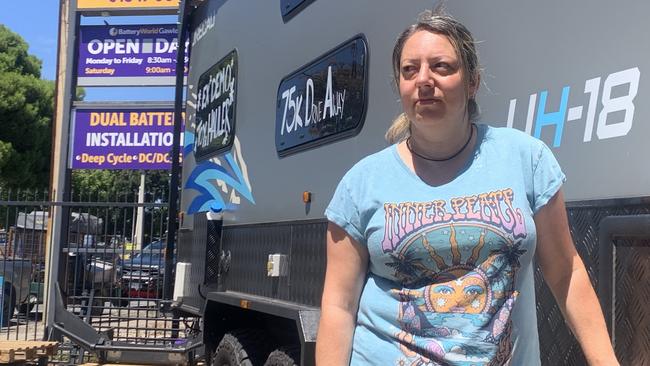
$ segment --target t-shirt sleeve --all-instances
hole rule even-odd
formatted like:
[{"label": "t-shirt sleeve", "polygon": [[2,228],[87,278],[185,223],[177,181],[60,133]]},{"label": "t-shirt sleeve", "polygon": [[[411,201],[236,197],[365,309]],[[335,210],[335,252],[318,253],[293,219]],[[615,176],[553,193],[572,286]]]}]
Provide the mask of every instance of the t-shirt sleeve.
[{"label": "t-shirt sleeve", "polygon": [[337,225],[343,229],[354,239],[361,244],[365,243],[363,232],[360,222],[360,213],[356,202],[356,198],[352,194],[349,186],[351,178],[348,173],[341,181],[337,187],[335,192],[325,212],[325,215],[329,221]]},{"label": "t-shirt sleeve", "polygon": [[539,209],[546,205],[551,198],[558,192],[562,185],[566,181],[566,177],[550,149],[542,142],[537,155],[536,163],[533,170],[533,197],[532,208],[534,213],[537,213]]}]

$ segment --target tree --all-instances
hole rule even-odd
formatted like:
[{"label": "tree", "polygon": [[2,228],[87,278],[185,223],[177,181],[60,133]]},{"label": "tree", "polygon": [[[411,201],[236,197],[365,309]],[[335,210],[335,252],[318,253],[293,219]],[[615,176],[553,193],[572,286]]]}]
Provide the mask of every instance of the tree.
[{"label": "tree", "polygon": [[[126,202],[133,203],[137,202],[141,171],[133,170],[72,170],[72,201],[83,202]],[[124,235],[130,239],[133,234],[132,230],[136,215],[136,208],[126,208],[118,204],[114,207],[82,208],[91,214],[100,217],[105,224],[105,232]],[[146,171],[144,203],[163,203],[168,201],[169,172],[165,170]],[[145,244],[157,237],[162,237],[166,230],[167,209],[163,207],[154,207],[150,205],[144,208],[143,224]]]},{"label": "tree", "polygon": [[[117,199],[116,195],[132,193],[137,194],[140,182],[140,176],[141,172],[136,170],[74,170],[72,173],[72,189],[76,196],[91,195],[102,195],[106,196],[111,200]],[[162,197],[166,198],[169,182],[169,172],[165,170],[157,170],[146,172],[146,192],[156,198]]]},{"label": "tree", "polygon": [[40,79],[41,61],[28,53],[28,45],[21,37],[4,26],[0,24],[0,188],[46,188],[48,184],[51,148],[51,125],[53,113],[54,82]]}]

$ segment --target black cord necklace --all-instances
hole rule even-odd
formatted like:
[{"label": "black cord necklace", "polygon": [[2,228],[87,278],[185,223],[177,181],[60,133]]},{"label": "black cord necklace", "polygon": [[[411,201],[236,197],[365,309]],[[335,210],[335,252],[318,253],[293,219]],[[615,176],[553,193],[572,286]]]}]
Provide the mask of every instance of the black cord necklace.
[{"label": "black cord necklace", "polygon": [[414,151],[410,143],[411,136],[406,141],[406,145],[409,151],[414,155],[420,158],[428,161],[441,162],[448,161],[456,157],[463,152],[470,142],[473,136],[474,132],[474,124],[471,124],[471,128],[469,138],[461,148],[455,153],[448,157],[440,159],[436,159],[424,156]]}]

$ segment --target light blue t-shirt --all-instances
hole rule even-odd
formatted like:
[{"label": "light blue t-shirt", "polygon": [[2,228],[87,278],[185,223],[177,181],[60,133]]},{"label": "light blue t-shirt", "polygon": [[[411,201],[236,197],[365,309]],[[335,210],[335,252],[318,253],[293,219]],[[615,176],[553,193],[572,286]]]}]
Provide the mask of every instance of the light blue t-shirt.
[{"label": "light blue t-shirt", "polygon": [[536,232],[533,215],[557,193],[566,179],[552,153],[544,143],[517,130],[478,125],[478,137],[473,156],[455,179],[436,188],[425,183],[404,164],[394,145],[361,160],[343,177],[326,211],[326,217],[368,248],[370,257],[368,278],[362,291],[353,342],[351,365],[540,365],[532,262],[536,245]]}]

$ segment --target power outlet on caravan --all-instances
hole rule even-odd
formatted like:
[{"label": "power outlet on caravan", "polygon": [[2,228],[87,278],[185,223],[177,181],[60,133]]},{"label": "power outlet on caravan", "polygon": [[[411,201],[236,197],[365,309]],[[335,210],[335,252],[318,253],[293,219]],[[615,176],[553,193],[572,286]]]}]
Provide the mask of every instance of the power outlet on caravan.
[{"label": "power outlet on caravan", "polygon": [[288,264],[287,256],[283,254],[269,254],[268,258],[267,267],[267,276],[272,277],[282,277],[287,276],[288,272]]}]

